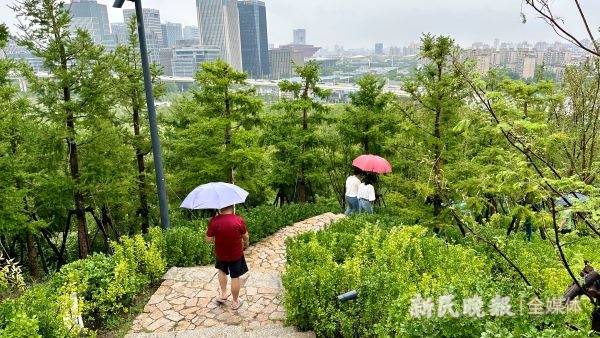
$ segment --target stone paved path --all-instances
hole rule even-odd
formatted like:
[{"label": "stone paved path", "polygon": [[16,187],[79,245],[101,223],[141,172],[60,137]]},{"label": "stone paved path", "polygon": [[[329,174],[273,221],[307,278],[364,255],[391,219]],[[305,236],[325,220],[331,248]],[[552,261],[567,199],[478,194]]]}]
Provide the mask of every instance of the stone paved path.
[{"label": "stone paved path", "polygon": [[225,305],[220,305],[215,301],[218,294],[218,284],[216,271],[213,266],[188,268],[172,268],[165,274],[163,282],[144,308],[144,312],[135,319],[132,330],[128,337],[232,337],[239,336],[241,332],[252,332],[260,329],[272,332],[255,336],[295,336],[294,331],[281,327],[286,316],[282,301],[281,275],[285,266],[285,239],[310,231],[317,231],[338,220],[344,216],[328,213],[295,224],[285,228],[247,249],[245,253],[250,272],[242,278],[243,285],[240,296],[245,302],[236,312],[230,309],[231,298]]}]

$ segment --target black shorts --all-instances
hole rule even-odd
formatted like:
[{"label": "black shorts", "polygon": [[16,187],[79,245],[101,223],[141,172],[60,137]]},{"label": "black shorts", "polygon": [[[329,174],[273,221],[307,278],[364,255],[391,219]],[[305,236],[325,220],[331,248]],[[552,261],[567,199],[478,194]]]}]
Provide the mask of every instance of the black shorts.
[{"label": "black shorts", "polygon": [[243,275],[249,271],[244,256],[238,260],[233,262],[225,262],[217,260],[215,266],[218,269],[228,275],[232,278],[237,278]]}]

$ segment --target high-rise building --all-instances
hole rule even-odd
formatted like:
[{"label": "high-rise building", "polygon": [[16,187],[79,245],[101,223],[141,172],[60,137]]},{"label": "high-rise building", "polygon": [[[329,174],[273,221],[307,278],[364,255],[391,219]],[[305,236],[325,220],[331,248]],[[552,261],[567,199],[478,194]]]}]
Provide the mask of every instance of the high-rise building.
[{"label": "high-rise building", "polygon": [[166,76],[173,76],[173,72],[172,61],[174,53],[174,49],[172,48],[162,48],[160,51],[160,63],[163,68],[163,75]]},{"label": "high-rise building", "polygon": [[375,54],[378,55],[383,55],[384,53],[384,44],[382,43],[376,43],[375,46]]},{"label": "high-rise building", "polygon": [[182,47],[173,49],[172,68],[172,75],[176,77],[194,77],[200,66],[204,62],[217,60],[220,56],[220,49],[216,47],[197,46],[195,47]]},{"label": "high-rise building", "polygon": [[306,30],[304,29],[294,29],[293,32],[293,44],[304,45],[306,44]]},{"label": "high-rise building", "polygon": [[200,41],[202,46],[216,46],[220,48],[221,52],[221,58],[237,70],[242,71],[242,63],[238,6],[236,0],[196,0],[197,5],[198,23],[200,31]]},{"label": "high-rise building", "polygon": [[107,6],[102,4],[98,4],[96,0],[73,0],[69,6],[69,10],[72,18],[71,23],[71,29],[73,30],[80,29],[87,30],[95,43],[99,44],[108,45],[113,41],[110,36],[111,34],[108,16]]},{"label": "high-rise building", "polygon": [[243,70],[253,78],[262,78],[267,77],[270,73],[270,63],[269,59],[267,25],[265,4],[263,1],[251,0],[244,0],[238,2],[242,59]]},{"label": "high-rise building", "polygon": [[198,41],[199,44],[200,36],[199,28],[195,26],[185,26],[183,29],[183,39],[190,40],[194,39]]},{"label": "high-rise building", "polygon": [[183,39],[183,34],[182,25],[178,23],[172,23],[168,22],[161,25],[163,37],[163,46],[167,48],[173,47],[177,41]]},{"label": "high-rise building", "polygon": [[271,68],[271,78],[275,79],[290,78],[294,73],[294,65],[303,65],[305,59],[302,51],[291,48],[280,47],[269,51],[270,62]]},{"label": "high-rise building", "polygon": [[[163,45],[163,36],[159,10],[154,9],[144,8],[143,11],[143,18],[145,29],[146,40],[148,49],[148,55],[151,63],[160,63],[160,49]],[[124,21],[127,24],[135,15],[135,9],[123,9]]]},{"label": "high-rise building", "polygon": [[3,51],[5,58],[21,60],[27,63],[32,68],[34,72],[41,72],[45,71],[43,63],[45,62],[42,58],[34,56],[26,47],[21,46],[14,40],[10,39],[7,45]]},{"label": "high-rise building", "polygon": [[129,37],[128,26],[124,23],[111,23],[111,28],[113,37],[116,39],[116,43],[119,44],[125,44],[129,43]]}]

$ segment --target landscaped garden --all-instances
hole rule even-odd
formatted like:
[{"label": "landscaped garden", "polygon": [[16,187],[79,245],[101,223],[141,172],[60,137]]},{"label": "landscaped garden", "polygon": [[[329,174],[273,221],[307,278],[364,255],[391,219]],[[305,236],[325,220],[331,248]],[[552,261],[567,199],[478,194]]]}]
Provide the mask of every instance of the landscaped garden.
[{"label": "landscaped garden", "polygon": [[[110,52],[93,43],[87,31],[70,31],[68,13],[59,0],[22,0],[14,9],[23,22],[18,42],[42,59],[49,76],[37,76],[26,64],[0,58],[0,337],[56,337],[124,333],[169,268],[213,265],[213,245],[204,240],[210,212],[180,210],[182,199],[199,184],[218,181],[233,182],[251,194],[237,210],[246,220],[252,244],[296,222],[328,212],[342,213],[346,209],[344,180],[353,172],[352,161],[361,154],[376,154],[390,161],[393,173],[370,177],[377,192],[374,215],[353,215],[320,232],[303,234],[287,240],[287,264],[283,279],[286,323],[325,337],[388,336],[413,337],[581,337],[598,330],[600,282],[589,282],[593,267],[600,267],[600,197],[598,180],[600,128],[600,62],[592,57],[581,65],[568,67],[560,83],[546,79],[541,68],[529,82],[513,80],[500,70],[479,76],[472,61],[463,59],[451,37],[423,35],[420,66],[403,81],[404,96],[388,93],[385,81],[371,74],[361,78],[349,104],[326,105],[330,92],[320,87],[320,66],[313,60],[296,68],[300,81],[281,80],[282,97],[268,106],[247,82],[247,76],[221,61],[203,63],[192,89],[158,112],[172,226],[161,229],[135,26],[130,24],[130,43]],[[17,75],[28,79],[28,92],[22,93],[11,80]],[[157,98],[165,93],[158,68],[153,71]],[[0,49],[6,46],[8,29],[0,25]],[[356,290],[354,300],[340,300],[337,295]],[[567,288],[580,297],[564,299]]]}]

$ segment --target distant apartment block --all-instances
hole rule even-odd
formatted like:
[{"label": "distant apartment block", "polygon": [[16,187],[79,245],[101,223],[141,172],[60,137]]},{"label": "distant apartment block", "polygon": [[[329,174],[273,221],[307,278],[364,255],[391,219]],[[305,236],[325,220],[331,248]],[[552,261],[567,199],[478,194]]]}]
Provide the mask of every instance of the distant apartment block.
[{"label": "distant apartment block", "polygon": [[550,46],[548,43],[537,43],[533,47],[524,42],[514,47],[503,43],[498,50],[485,46],[481,46],[463,51],[463,57],[473,59],[476,63],[477,71],[481,74],[486,74],[490,69],[497,68],[507,69],[523,79],[532,79],[535,75],[537,66],[543,65],[546,70],[554,74],[557,78],[561,78],[565,67],[570,64],[578,62],[573,57],[572,52],[563,48],[559,45]]},{"label": "distant apartment block", "polygon": [[194,77],[203,62],[212,61],[216,60],[220,58],[220,48],[217,47],[197,46],[195,47],[181,47],[173,49],[172,65],[172,76],[179,77]]},{"label": "distant apartment block", "polygon": [[304,29],[294,29],[293,32],[293,44],[300,45],[305,45],[306,43],[306,30]]},{"label": "distant apartment block", "polygon": [[112,35],[118,44],[128,44],[129,42],[129,37],[128,26],[124,23],[111,23],[111,27]]},{"label": "distant apartment block", "polygon": [[69,6],[69,11],[71,15],[71,30],[82,29],[88,31],[88,32],[95,43],[104,45],[107,47],[114,47],[114,40],[111,36],[111,30],[109,22],[107,7],[106,5],[100,4],[95,0],[72,0]]},{"label": "distant apartment block", "polygon": [[[149,59],[151,63],[160,63],[160,50],[163,46],[163,36],[159,10],[154,9],[144,8],[143,11],[143,18],[145,29],[145,34],[148,50]],[[123,9],[124,21],[127,24],[135,15],[135,9]]]},{"label": "distant apartment block", "polygon": [[280,47],[269,51],[270,62],[271,70],[271,79],[283,79],[292,77],[294,74],[294,65],[303,65],[305,61],[304,53],[300,50],[295,50],[291,48]]},{"label": "distant apartment block", "polygon": [[199,44],[200,38],[200,32],[198,27],[194,26],[187,26],[183,27],[183,39],[190,40],[196,40]]},{"label": "distant apartment block", "polygon": [[26,47],[20,46],[13,40],[9,40],[8,43],[3,52],[5,58],[22,60],[28,64],[32,68],[34,72],[44,72],[43,59],[40,58],[33,55]]},{"label": "distant apartment block", "polygon": [[255,0],[245,0],[238,2],[240,32],[243,70],[252,78],[267,78],[270,74],[270,63],[269,58],[266,10],[264,2]]},{"label": "distant apartment block", "polygon": [[163,47],[168,48],[175,46],[176,42],[183,39],[183,28],[181,24],[177,23],[172,23],[168,22],[161,25],[162,32],[163,38]]},{"label": "distant apartment block", "polygon": [[162,48],[160,51],[160,63],[163,69],[163,75],[166,76],[173,76],[173,64],[172,64],[174,53],[174,49],[172,48]]}]

